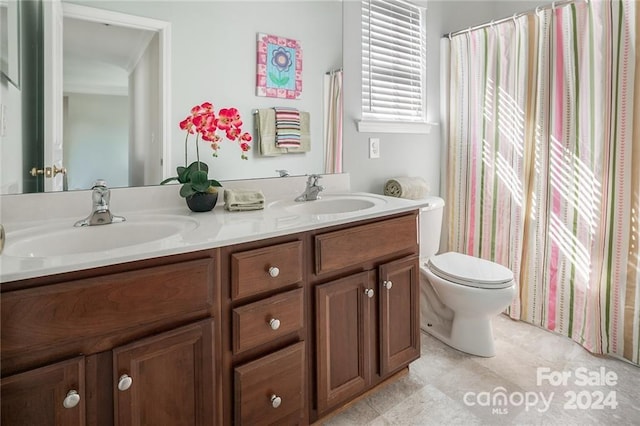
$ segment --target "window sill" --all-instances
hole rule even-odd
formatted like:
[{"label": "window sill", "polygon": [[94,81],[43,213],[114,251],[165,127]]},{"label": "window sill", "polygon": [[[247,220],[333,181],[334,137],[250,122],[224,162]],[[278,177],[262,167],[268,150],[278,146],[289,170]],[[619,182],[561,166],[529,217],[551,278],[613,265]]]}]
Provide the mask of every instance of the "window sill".
[{"label": "window sill", "polygon": [[431,122],[427,123],[395,122],[372,121],[358,120],[356,122],[358,132],[379,133],[394,133],[417,134],[429,134],[432,128],[438,125],[438,123]]}]

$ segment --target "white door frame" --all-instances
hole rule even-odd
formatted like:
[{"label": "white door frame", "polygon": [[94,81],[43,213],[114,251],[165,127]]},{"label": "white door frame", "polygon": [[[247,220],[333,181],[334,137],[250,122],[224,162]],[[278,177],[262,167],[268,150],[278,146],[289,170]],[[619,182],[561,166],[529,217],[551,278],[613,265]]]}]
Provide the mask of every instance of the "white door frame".
[{"label": "white door frame", "polygon": [[[54,166],[62,167],[63,159],[63,74],[62,62],[63,58],[63,39],[62,26],[63,22],[61,0],[53,0],[43,2],[43,12],[44,16],[43,29],[44,63],[44,81],[43,86],[44,96],[44,160],[43,169]],[[44,177],[44,192],[59,191],[63,189],[63,175],[57,175],[52,178]]]},{"label": "white door frame", "polygon": [[[45,135],[44,150],[45,166],[54,165],[62,167],[63,82],[62,65],[63,41],[63,17],[152,31],[158,33],[159,43],[161,117],[161,134],[159,139],[163,148],[163,176],[171,176],[171,149],[169,141],[171,113],[170,107],[171,103],[171,52],[170,48],[171,34],[171,24],[164,21],[117,12],[53,0],[44,1],[44,69],[50,72],[45,78],[44,90],[45,104]],[[45,192],[62,190],[62,176],[58,175],[53,179],[45,179]]]}]

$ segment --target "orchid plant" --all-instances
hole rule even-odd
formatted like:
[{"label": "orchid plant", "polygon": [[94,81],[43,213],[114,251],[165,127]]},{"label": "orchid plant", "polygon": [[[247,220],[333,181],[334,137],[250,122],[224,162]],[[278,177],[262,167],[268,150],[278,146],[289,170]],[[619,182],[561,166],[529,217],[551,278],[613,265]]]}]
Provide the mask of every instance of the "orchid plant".
[{"label": "orchid plant", "polygon": [[[216,180],[208,178],[208,165],[200,161],[199,150],[199,140],[208,142],[213,152],[213,157],[217,157],[220,143],[223,139],[217,132],[219,130],[224,131],[227,140],[238,142],[241,150],[241,159],[248,160],[246,152],[250,150],[251,135],[247,132],[242,132],[243,123],[237,108],[228,108],[220,109],[217,115],[211,102],[205,102],[192,108],[189,116],[179,123],[180,129],[186,130],[185,145],[185,166],[177,166],[177,176],[166,179],[161,184],[176,181],[183,184],[180,190],[180,195],[185,198],[198,193],[216,193],[221,184]],[[186,166],[188,161],[188,145],[189,135],[195,135],[196,161]]]}]

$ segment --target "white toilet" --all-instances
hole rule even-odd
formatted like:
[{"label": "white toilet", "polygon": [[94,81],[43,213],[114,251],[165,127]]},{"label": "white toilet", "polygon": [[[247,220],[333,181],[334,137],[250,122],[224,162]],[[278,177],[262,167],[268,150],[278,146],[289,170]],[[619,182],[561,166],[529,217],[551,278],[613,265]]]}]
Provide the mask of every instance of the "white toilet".
[{"label": "white toilet", "polygon": [[451,252],[436,255],[439,249],[444,205],[444,200],[437,197],[428,197],[429,206],[422,209],[420,215],[420,237],[421,275],[420,279],[421,297],[421,328],[425,331],[452,347],[467,353],[490,358],[495,355],[495,351],[491,319],[508,307],[516,294],[516,287],[512,271],[499,264],[459,253]]}]

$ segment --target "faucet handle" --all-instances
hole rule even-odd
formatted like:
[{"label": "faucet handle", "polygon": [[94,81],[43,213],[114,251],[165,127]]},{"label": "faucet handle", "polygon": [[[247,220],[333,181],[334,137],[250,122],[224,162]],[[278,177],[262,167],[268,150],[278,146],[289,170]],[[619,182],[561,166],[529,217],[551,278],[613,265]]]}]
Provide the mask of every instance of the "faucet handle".
[{"label": "faucet handle", "polygon": [[92,200],[94,208],[97,206],[108,208],[108,206],[110,199],[110,191],[107,186],[106,181],[102,179],[97,179],[92,188],[93,191],[92,196]]},{"label": "faucet handle", "polygon": [[310,174],[308,178],[308,185],[313,186],[319,185],[318,184],[318,180],[322,178],[322,176],[318,174]]},{"label": "faucet handle", "polygon": [[95,181],[93,186],[92,189],[96,188],[97,187],[102,187],[107,188],[107,185],[106,180],[102,179],[99,179]]}]

